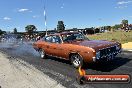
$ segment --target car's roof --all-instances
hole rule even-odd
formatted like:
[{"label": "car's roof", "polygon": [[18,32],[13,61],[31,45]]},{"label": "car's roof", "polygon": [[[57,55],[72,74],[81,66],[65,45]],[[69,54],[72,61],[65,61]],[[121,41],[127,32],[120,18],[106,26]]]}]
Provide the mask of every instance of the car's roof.
[{"label": "car's roof", "polygon": [[50,35],[65,35],[69,34],[80,33],[78,32],[61,32],[63,33],[59,33],[49,34]]}]

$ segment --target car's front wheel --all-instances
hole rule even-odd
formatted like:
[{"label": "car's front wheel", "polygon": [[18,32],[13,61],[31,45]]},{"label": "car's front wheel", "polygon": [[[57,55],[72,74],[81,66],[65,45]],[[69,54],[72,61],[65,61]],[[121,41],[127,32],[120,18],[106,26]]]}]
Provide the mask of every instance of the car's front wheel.
[{"label": "car's front wheel", "polygon": [[72,56],[71,54],[71,62],[75,68],[79,68],[81,66],[82,68],[83,64],[83,60],[81,56],[77,54],[73,54]]},{"label": "car's front wheel", "polygon": [[42,49],[40,49],[39,52],[41,59],[45,59],[46,58],[46,54],[44,50]]}]

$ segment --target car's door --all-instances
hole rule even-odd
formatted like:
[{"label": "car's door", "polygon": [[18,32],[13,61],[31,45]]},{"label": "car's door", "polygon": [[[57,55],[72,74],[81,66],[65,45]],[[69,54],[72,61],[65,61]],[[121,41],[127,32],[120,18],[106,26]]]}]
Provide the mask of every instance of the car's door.
[{"label": "car's door", "polygon": [[43,38],[43,42],[42,45],[43,43],[42,48],[45,50],[46,54],[50,54],[51,52],[50,45],[52,41],[52,36],[47,36]]},{"label": "car's door", "polygon": [[60,45],[61,39],[60,41],[57,35],[51,35],[46,37],[45,38],[45,46],[44,46],[47,54],[50,55],[54,56],[58,56],[58,49]]},{"label": "car's door", "polygon": [[59,36],[57,35],[53,35],[52,37],[52,41],[50,45],[50,49],[52,49],[51,54],[51,55],[55,56],[60,57],[59,54],[59,53],[61,49],[61,40]]},{"label": "car's door", "polygon": [[53,35],[45,37],[45,45],[46,53],[49,55],[60,57],[65,58],[66,56],[65,51],[64,47],[65,48],[59,35]]},{"label": "car's door", "polygon": [[61,36],[56,35],[52,37],[52,43],[54,43],[52,47],[54,50],[53,49],[54,53],[54,57],[55,56],[63,58],[66,58],[67,56],[64,44],[62,43]]}]

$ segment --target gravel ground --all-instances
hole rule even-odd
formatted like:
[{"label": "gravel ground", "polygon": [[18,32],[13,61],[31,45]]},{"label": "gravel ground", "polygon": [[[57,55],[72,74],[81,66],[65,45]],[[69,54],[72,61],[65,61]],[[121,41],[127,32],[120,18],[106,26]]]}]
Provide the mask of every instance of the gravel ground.
[{"label": "gravel ground", "polygon": [[13,59],[15,60],[11,59],[12,60],[8,59],[12,57],[7,56],[6,54],[0,53],[0,88],[63,88],[63,86],[55,81],[55,80],[52,79],[48,76],[41,72],[31,65],[30,65],[27,63],[19,59]]}]

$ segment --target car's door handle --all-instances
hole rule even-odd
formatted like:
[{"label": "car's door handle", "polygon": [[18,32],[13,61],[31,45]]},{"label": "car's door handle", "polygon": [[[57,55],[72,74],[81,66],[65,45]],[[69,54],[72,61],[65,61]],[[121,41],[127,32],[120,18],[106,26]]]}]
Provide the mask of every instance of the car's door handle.
[{"label": "car's door handle", "polygon": [[59,50],[64,50],[61,48],[59,48]]},{"label": "car's door handle", "polygon": [[62,48],[61,48],[54,48],[52,49],[63,50]]},{"label": "car's door handle", "polygon": [[47,48],[49,48],[49,45],[47,45]]}]

